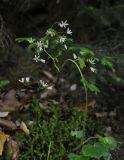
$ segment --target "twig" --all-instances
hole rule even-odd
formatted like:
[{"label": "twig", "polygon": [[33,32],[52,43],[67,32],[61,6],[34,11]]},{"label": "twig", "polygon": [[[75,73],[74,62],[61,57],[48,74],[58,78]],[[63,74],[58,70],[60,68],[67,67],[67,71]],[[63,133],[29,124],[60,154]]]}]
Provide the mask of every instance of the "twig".
[{"label": "twig", "polygon": [[84,144],[93,139],[96,139],[98,137],[89,137],[89,138],[81,143],[76,147],[72,150],[75,151],[76,151],[81,148]]}]

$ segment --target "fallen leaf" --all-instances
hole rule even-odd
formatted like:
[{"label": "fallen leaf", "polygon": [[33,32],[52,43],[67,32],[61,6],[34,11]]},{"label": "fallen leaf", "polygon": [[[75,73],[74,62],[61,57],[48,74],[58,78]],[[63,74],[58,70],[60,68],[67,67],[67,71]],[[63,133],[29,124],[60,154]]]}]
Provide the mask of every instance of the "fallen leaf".
[{"label": "fallen leaf", "polygon": [[4,145],[6,141],[9,136],[9,135],[6,134],[2,132],[0,132],[0,157],[2,154],[4,149]]},{"label": "fallen leaf", "polygon": [[74,84],[70,86],[70,91],[75,91],[77,88],[77,84]]},{"label": "fallen leaf", "polygon": [[11,155],[11,159],[13,160],[17,160],[17,158],[19,150],[17,142],[11,139],[8,139],[7,144],[10,155]]},{"label": "fallen leaf", "polygon": [[8,116],[9,112],[0,112],[0,116],[1,118],[6,117]]},{"label": "fallen leaf", "polygon": [[48,78],[52,81],[56,81],[55,80],[54,76],[49,72],[44,70],[41,72]]},{"label": "fallen leaf", "polygon": [[57,92],[55,88],[51,89],[53,90],[45,90],[45,91],[41,93],[40,98],[43,99],[49,97],[47,96],[52,96],[56,95]]},{"label": "fallen leaf", "polygon": [[111,111],[109,114],[110,117],[116,117],[117,115],[116,111]]},{"label": "fallen leaf", "polygon": [[10,130],[16,130],[17,128],[16,124],[12,121],[11,120],[7,120],[0,118],[0,126],[1,126]]},{"label": "fallen leaf", "polygon": [[101,118],[109,116],[108,115],[108,113],[106,112],[95,112],[95,116],[98,118]]},{"label": "fallen leaf", "polygon": [[[88,112],[91,112],[93,110],[95,103],[96,105],[96,100],[92,100],[88,102],[87,107]],[[78,104],[76,107],[76,111],[80,112],[81,111],[85,111],[86,107],[86,104]]]},{"label": "fallen leaf", "polygon": [[25,134],[29,135],[30,132],[25,123],[25,122],[22,121],[20,125],[20,129],[25,132]]},{"label": "fallen leaf", "polygon": [[16,96],[16,91],[13,89],[11,90],[3,96],[2,100],[0,100],[0,111],[3,112],[10,112],[18,110],[20,108],[21,104],[17,99]]}]

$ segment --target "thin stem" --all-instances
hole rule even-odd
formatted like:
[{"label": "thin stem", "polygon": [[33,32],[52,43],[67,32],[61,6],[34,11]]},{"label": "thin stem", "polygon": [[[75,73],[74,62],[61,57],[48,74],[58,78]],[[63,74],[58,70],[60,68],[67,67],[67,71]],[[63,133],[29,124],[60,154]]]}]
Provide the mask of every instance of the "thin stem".
[{"label": "thin stem", "polygon": [[81,143],[76,147],[72,150],[75,151],[79,150],[85,143],[86,143],[93,139],[96,139],[98,137],[89,137],[89,138]]},{"label": "thin stem", "polygon": [[47,160],[49,160],[50,156],[51,144],[51,142],[50,142],[48,151]]},{"label": "thin stem", "polygon": [[77,68],[80,74],[81,78],[83,82],[84,87],[86,96],[85,99],[86,107],[88,102],[87,88],[85,83],[85,79],[82,72],[81,71],[80,67],[79,66],[75,61],[71,59],[67,59],[63,65],[62,64],[62,68],[66,63],[67,62],[69,61],[73,63],[73,65],[74,63]]},{"label": "thin stem", "polygon": [[86,127],[87,115],[88,107],[87,109],[88,103],[88,95],[87,88],[85,83],[85,79],[83,73],[82,73],[80,68],[78,64],[73,60],[71,59],[67,59],[63,65],[62,67],[69,61],[73,63],[76,67],[78,70],[80,74],[81,78],[82,79],[85,92],[85,109],[84,120],[83,129],[84,135],[83,133],[82,139],[85,139],[85,133]]},{"label": "thin stem", "polygon": [[55,61],[55,58],[50,55],[52,54],[50,54],[45,50],[44,50],[47,55],[51,58],[54,64],[54,65],[58,72],[60,72],[60,70]]}]

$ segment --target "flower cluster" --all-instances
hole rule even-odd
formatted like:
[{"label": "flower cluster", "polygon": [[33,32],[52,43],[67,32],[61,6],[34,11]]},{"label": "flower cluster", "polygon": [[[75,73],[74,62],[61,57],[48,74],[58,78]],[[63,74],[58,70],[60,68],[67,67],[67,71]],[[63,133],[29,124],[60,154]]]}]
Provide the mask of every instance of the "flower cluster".
[{"label": "flower cluster", "polygon": [[[71,35],[72,33],[72,31],[68,28],[69,24],[67,23],[67,19],[66,21],[62,21],[58,23],[57,23],[60,28],[62,28],[66,29],[66,32],[59,32],[52,28],[52,27],[47,30],[46,32],[46,36],[35,42],[36,41],[32,38],[28,39],[28,42],[31,43],[35,43],[36,48],[34,49],[36,49],[36,53],[33,59],[36,62],[40,62],[44,63],[47,61],[41,58],[41,53],[44,52],[48,55],[50,59],[51,57],[53,61],[55,58],[51,56],[51,54],[47,51],[49,51],[51,47],[51,43],[53,46],[52,45],[52,49],[54,45],[54,49],[55,48],[59,45],[60,45],[66,49],[67,51],[68,47],[68,46],[66,42],[68,39],[64,33],[68,34],[66,35]],[[55,65],[55,60],[54,63]]]},{"label": "flower cluster", "polygon": [[44,42],[40,40],[39,42],[38,40],[37,44],[36,42],[37,48],[39,51],[40,53],[40,51],[44,51],[44,49],[48,48],[49,43],[47,39],[45,42]]},{"label": "flower cluster", "polygon": [[62,22],[58,23],[61,28],[67,28],[67,29],[66,33],[70,35],[72,34],[72,31],[68,28],[66,27],[70,25],[67,23],[67,19],[65,22],[61,21]]},{"label": "flower cluster", "polygon": [[40,59],[40,55],[36,55],[35,53],[35,57],[32,59],[36,62],[40,62],[45,63],[45,60],[41,58]]},{"label": "flower cluster", "polygon": [[[87,63],[88,61],[91,65],[95,65],[96,64],[94,59],[87,59]],[[96,72],[96,69],[94,67],[90,67],[90,69],[92,72]]]},{"label": "flower cluster", "polygon": [[52,90],[53,88],[53,86],[49,86],[47,83],[42,80],[39,81],[39,82],[42,87],[48,89],[48,90]]},{"label": "flower cluster", "polygon": [[30,81],[30,77],[21,77],[23,78],[19,79],[19,82],[22,83],[29,83]]},{"label": "flower cluster", "polygon": [[51,29],[48,29],[46,33],[46,35],[51,35],[49,36],[54,37],[56,35],[55,30]]},{"label": "flower cluster", "polygon": [[[51,90],[53,89],[53,86],[48,85],[47,83],[42,80],[40,80],[39,83],[42,87],[46,89]],[[20,81],[18,82],[25,84],[25,83],[29,83],[31,81],[30,78],[31,77],[23,77],[17,81]]]}]

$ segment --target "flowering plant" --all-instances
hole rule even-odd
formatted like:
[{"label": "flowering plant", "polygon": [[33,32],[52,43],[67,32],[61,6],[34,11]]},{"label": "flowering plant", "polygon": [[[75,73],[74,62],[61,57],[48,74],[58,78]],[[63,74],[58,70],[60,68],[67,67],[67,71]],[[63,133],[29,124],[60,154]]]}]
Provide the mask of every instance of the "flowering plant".
[{"label": "flowering plant", "polygon": [[[100,73],[98,65],[99,67],[103,66],[107,68],[110,72],[115,72],[115,70],[112,63],[111,62],[111,58],[109,57],[103,57],[92,51],[91,49],[83,47],[82,46],[75,43],[71,37],[72,33],[71,29],[69,27],[67,20],[65,21],[58,22],[54,24],[45,32],[44,36],[38,39],[34,38],[17,38],[16,40],[19,42],[27,41],[28,43],[28,48],[33,49],[35,53],[33,60],[34,61],[38,63],[43,63],[43,64],[47,62],[52,61],[57,71],[60,72],[61,70],[67,62],[71,62],[76,68],[79,72],[84,87],[86,98],[86,102],[83,123],[83,130],[82,128],[83,133],[83,135],[81,131],[81,138],[84,140],[86,136],[85,135],[87,117],[88,105],[88,89],[96,93],[100,91],[99,90],[95,84],[90,79],[90,81],[85,78],[88,72],[92,75],[96,75]],[[95,156],[91,155],[88,155],[90,149],[86,146],[85,145],[85,149],[88,154],[85,153],[85,158],[83,154],[83,158],[89,160],[91,157],[96,158],[97,152]],[[70,159],[71,160],[82,159],[82,156],[80,159],[80,156],[78,155],[71,154]],[[51,89],[51,86],[47,87],[47,84],[41,80],[40,81],[43,87],[46,87],[50,89]],[[98,158],[102,156],[103,153],[108,153],[108,150],[104,149],[102,153],[98,156]],[[90,146],[91,150],[97,150],[96,146]],[[103,144],[100,144],[101,148],[103,148]],[[26,80],[22,80],[20,81],[24,81]]]},{"label": "flowering plant", "polygon": [[85,67],[86,72],[85,73],[89,72],[96,75],[99,72],[97,67],[99,64],[108,67],[111,71],[115,71],[112,63],[111,62],[109,57],[102,57],[94,52],[88,48],[83,47],[75,43],[71,37],[72,33],[71,29],[69,27],[67,20],[65,21],[57,22],[54,24],[45,32],[44,36],[38,39],[34,38],[17,38],[16,41],[21,42],[26,41],[29,43],[28,48],[33,49],[35,53],[33,60],[38,63],[38,62],[45,63],[48,61],[52,60],[53,63],[58,72],[62,69],[67,62],[70,62],[74,64],[77,68],[81,76],[82,81],[85,87],[86,88],[96,93],[100,91],[99,90],[95,84],[95,82],[90,81],[86,80],[84,75],[83,75],[82,71]]}]

